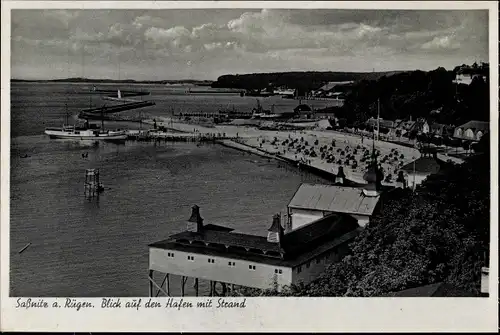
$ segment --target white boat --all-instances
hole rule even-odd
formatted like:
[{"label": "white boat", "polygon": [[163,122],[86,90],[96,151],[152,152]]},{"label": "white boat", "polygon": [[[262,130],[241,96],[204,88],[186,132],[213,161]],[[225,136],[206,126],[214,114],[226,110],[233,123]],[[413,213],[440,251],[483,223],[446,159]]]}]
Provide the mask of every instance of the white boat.
[{"label": "white boat", "polygon": [[54,139],[63,139],[86,140],[91,140],[118,141],[122,141],[127,139],[127,135],[125,131],[117,130],[119,131],[108,130],[104,130],[102,126],[100,129],[97,125],[89,124],[88,120],[82,125],[76,126],[78,125],[68,125],[68,115],[67,118],[67,122],[61,128],[55,127],[50,127],[45,129],[45,134]]},{"label": "white boat", "polygon": [[71,126],[64,126],[61,128],[46,128],[44,133],[53,139],[64,139],[87,140],[100,140],[115,141],[126,140],[128,135],[123,131],[117,131],[103,130],[99,128],[95,129],[83,127]]}]

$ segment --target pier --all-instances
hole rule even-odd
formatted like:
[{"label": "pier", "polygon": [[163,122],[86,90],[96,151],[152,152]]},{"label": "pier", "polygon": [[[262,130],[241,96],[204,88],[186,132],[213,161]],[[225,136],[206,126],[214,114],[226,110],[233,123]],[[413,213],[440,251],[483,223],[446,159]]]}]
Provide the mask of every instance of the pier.
[{"label": "pier", "polygon": [[133,131],[129,131],[127,135],[127,140],[134,141],[144,141],[149,142],[153,141],[160,142],[211,142],[215,143],[219,140],[237,139],[234,137],[228,136],[224,133],[179,133],[157,132],[149,132]]},{"label": "pier", "polygon": [[108,114],[120,112],[128,110],[141,108],[155,105],[155,102],[151,101],[138,101],[140,102],[135,102],[113,106],[106,106],[95,108],[85,109],[79,112],[78,117],[82,119],[99,119],[99,120],[103,118],[103,114]]}]

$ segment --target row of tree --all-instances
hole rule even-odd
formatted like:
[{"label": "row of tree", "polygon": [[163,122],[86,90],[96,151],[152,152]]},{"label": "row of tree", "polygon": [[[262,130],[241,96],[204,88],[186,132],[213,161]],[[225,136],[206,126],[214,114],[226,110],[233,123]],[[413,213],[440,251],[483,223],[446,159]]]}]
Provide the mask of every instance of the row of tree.
[{"label": "row of tree", "polygon": [[472,120],[489,121],[489,82],[481,76],[474,77],[470,85],[454,83],[455,71],[447,71],[443,67],[429,72],[417,71],[401,73],[383,77],[374,81],[363,80],[355,84],[346,98],[343,106],[337,109],[337,116],[346,118],[349,124],[354,124],[364,122],[371,117],[377,117],[378,109],[378,102],[380,102],[380,117],[389,120],[416,118],[424,118],[429,121],[449,125],[459,125]]},{"label": "row of tree", "polygon": [[312,90],[316,90],[327,82],[336,82],[364,80],[372,80],[394,72],[374,72],[366,73],[344,72],[314,72],[294,72],[272,73],[260,73],[236,75],[224,75],[219,77],[212,85],[213,88],[231,88],[251,90],[257,90],[272,89],[285,86],[292,89],[297,89],[300,95],[304,95]]}]

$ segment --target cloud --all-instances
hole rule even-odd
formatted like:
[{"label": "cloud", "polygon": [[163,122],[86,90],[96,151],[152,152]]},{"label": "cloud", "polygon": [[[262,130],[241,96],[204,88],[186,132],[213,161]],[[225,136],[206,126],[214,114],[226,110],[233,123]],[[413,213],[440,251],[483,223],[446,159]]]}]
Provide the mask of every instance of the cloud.
[{"label": "cloud", "polygon": [[454,40],[454,36],[442,36],[440,37],[434,37],[431,41],[427,42],[422,45],[422,49],[431,50],[441,49],[448,50],[455,50],[460,48],[461,46],[462,45],[458,42]]},{"label": "cloud", "polygon": [[[24,62],[46,64],[70,56],[75,63],[84,55],[91,62],[115,62],[114,57],[130,64],[130,69],[135,65],[158,67],[174,73],[195,72],[206,76],[208,68],[213,73],[228,71],[261,71],[265,69],[277,69],[330,70],[334,67],[358,71],[376,65],[401,68],[451,64],[457,60],[461,63],[478,56],[487,61],[488,53],[487,11],[324,10],[271,9],[255,10],[207,10],[17,10],[12,12],[12,36],[13,64],[21,67]],[[187,62],[192,62],[188,70]]]}]

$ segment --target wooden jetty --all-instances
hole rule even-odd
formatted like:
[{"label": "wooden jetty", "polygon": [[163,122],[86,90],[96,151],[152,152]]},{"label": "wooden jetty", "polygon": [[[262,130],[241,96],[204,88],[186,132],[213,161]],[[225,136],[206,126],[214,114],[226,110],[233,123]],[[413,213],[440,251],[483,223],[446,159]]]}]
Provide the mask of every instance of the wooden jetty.
[{"label": "wooden jetty", "polygon": [[219,140],[228,139],[235,139],[235,137],[229,137],[224,133],[209,133],[205,134],[197,133],[180,133],[158,132],[147,132],[129,131],[127,134],[127,140],[134,141],[153,141],[162,142],[160,141],[169,142],[215,142]]},{"label": "wooden jetty", "polygon": [[113,106],[106,106],[95,108],[86,109],[82,110],[79,114],[79,118],[84,119],[102,119],[104,114],[118,113],[123,111],[141,108],[155,105],[155,102],[151,101],[141,101],[139,102],[135,102],[124,104]]}]

